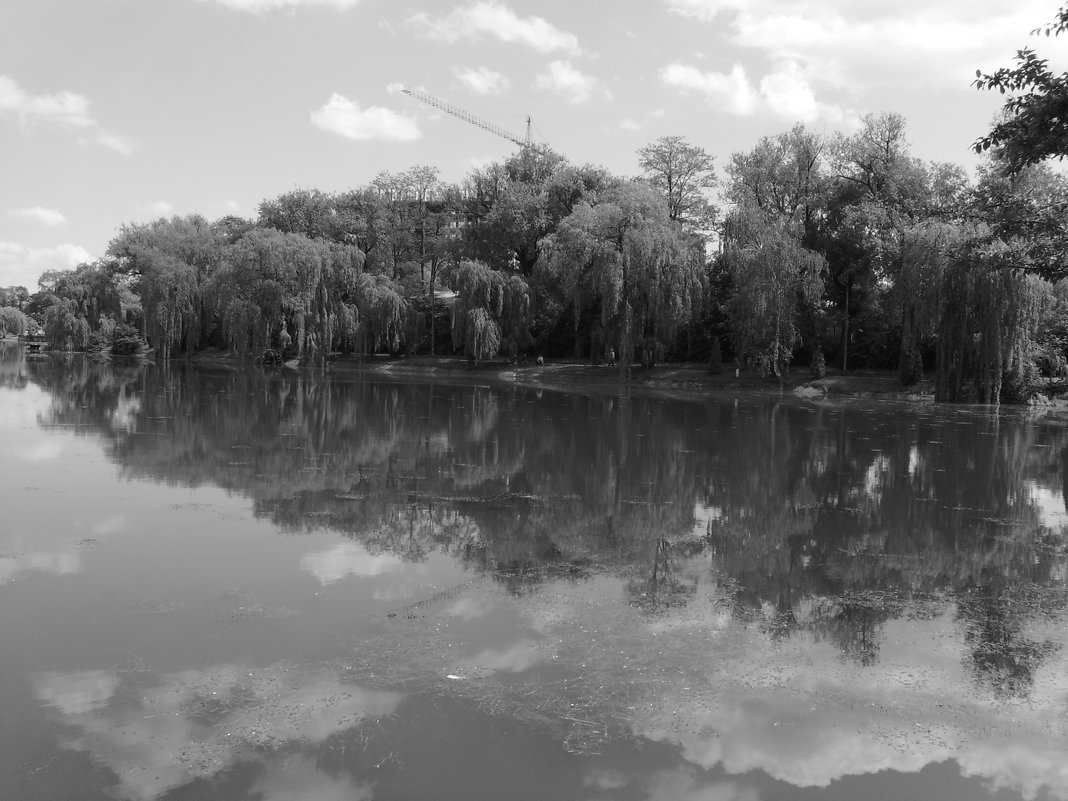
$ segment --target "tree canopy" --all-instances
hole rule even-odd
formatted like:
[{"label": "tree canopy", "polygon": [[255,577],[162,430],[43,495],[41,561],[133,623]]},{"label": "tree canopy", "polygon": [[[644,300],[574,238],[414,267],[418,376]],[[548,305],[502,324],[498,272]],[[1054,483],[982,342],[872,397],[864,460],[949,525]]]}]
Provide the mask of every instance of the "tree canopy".
[{"label": "tree canopy", "polygon": [[[992,149],[1000,151],[1001,162],[1009,173],[1017,173],[1026,167],[1051,158],[1062,159],[1068,155],[1068,72],[1056,74],[1049,69],[1048,60],[1041,58],[1030,48],[1022,48],[1016,53],[1014,66],[1000,68],[990,74],[977,69],[974,84],[978,90],[996,90],[1007,96],[1000,116],[988,133],[976,140],[973,147],[979,153]],[[1033,31],[1033,35],[1057,36],[1068,30],[1068,4],[1060,8],[1052,22]]]}]

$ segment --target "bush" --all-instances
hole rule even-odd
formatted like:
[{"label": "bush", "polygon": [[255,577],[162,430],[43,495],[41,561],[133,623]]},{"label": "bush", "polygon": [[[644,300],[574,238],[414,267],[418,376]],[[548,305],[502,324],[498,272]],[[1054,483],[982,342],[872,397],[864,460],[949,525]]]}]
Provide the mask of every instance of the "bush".
[{"label": "bush", "polygon": [[722,373],[723,369],[723,362],[721,342],[719,337],[715,336],[712,340],[710,351],[708,367],[709,371],[712,375],[717,375]]},{"label": "bush", "polygon": [[115,339],[111,345],[111,353],[114,355],[133,355],[140,352],[144,344],[143,340],[138,336],[122,336]]},{"label": "bush", "polygon": [[822,379],[826,374],[826,363],[822,348],[817,346],[813,354],[810,366],[810,372],[813,378],[818,379]]}]

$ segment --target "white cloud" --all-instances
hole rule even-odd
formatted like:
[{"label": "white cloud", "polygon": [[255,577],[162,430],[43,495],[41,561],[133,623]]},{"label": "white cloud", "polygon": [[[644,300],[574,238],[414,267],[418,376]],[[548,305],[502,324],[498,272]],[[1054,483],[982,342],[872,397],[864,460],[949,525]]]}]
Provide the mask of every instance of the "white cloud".
[{"label": "white cloud", "polygon": [[79,573],[83,568],[80,554],[73,551],[65,552],[34,552],[0,557],[0,585],[6,584],[23,572],[33,571],[47,573],[58,576],[64,576]]},{"label": "white cloud", "polygon": [[24,286],[32,292],[36,290],[40,275],[47,270],[61,270],[72,269],[82,263],[90,261],[94,258],[89,251],[80,246],[66,243],[51,247],[27,247],[16,242],[0,241],[0,286]]},{"label": "white cloud", "polygon": [[461,39],[477,39],[487,35],[508,43],[518,43],[543,53],[562,51],[577,55],[580,51],[577,36],[557,28],[543,18],[536,16],[521,17],[502,3],[488,0],[457,8],[435,20],[423,11],[409,18],[409,23],[417,28],[425,37],[452,44]]},{"label": "white cloud", "polygon": [[301,557],[300,565],[303,570],[312,573],[323,586],[342,579],[350,575],[367,578],[377,576],[400,569],[403,565],[400,559],[391,555],[372,555],[362,545],[352,542],[344,542],[326,551],[308,553]]},{"label": "white cloud", "polygon": [[[283,749],[291,756],[258,772],[253,795],[266,801],[297,798],[313,801],[370,801],[372,790],[345,778],[318,774],[313,761],[299,755],[366,720],[393,714],[404,698],[397,693],[363,688],[325,668],[277,663],[262,668],[231,664],[154,676],[150,685],[143,682],[127,685],[127,677],[118,671],[42,672],[29,676],[38,700],[52,708],[54,718],[66,728],[65,744],[111,770],[118,780],[113,793],[119,798],[139,801],[163,797],[171,790],[224,773],[235,764],[249,764],[249,756],[265,749]],[[208,724],[201,713],[209,698],[214,715]]]},{"label": "white cloud", "polygon": [[588,101],[599,84],[596,78],[586,75],[574,67],[567,61],[554,61],[549,64],[547,72],[537,74],[534,85],[538,89],[556,92],[564,95],[573,103],[582,103]]},{"label": "white cloud", "polygon": [[485,67],[474,68],[456,67],[452,70],[454,75],[468,90],[480,95],[493,94],[498,94],[508,89],[510,85],[508,78],[503,74]]},{"label": "white cloud", "polygon": [[63,214],[56,210],[39,206],[27,207],[29,208],[19,209],[11,212],[11,215],[17,218],[35,222],[48,227],[60,227],[66,224],[67,220]]},{"label": "white cloud", "polygon": [[23,126],[41,124],[79,132],[98,144],[123,154],[130,153],[132,146],[128,139],[104,130],[90,113],[91,101],[83,95],[67,91],[51,94],[33,95],[21,88],[17,82],[8,76],[0,75],[0,113],[16,117]]},{"label": "white cloud", "polygon": [[174,206],[166,200],[158,200],[147,206],[147,211],[154,217],[168,217],[174,214]]},{"label": "white cloud", "polygon": [[82,715],[106,707],[119,685],[119,677],[110,671],[94,670],[70,673],[55,671],[42,672],[31,677],[40,700],[44,703],[57,709],[65,715]]},{"label": "white cloud", "polygon": [[660,70],[663,83],[685,90],[699,91],[706,95],[712,104],[734,114],[748,116],[760,111],[767,111],[791,121],[811,122],[821,120],[839,127],[852,128],[857,124],[858,116],[853,112],[834,104],[824,103],[818,99],[810,81],[796,62],[786,61],[761,79],[758,86],[754,86],[741,64],[735,64],[729,74],[702,71],[695,67],[676,62]]},{"label": "white cloud", "polygon": [[335,92],[320,109],[311,112],[311,122],[317,127],[350,139],[361,141],[366,140],[410,141],[420,138],[421,134],[414,119],[384,107],[372,106],[364,110],[353,101]]},{"label": "white cloud", "polygon": [[760,94],[771,111],[790,120],[808,122],[823,120],[839,127],[852,128],[858,124],[858,116],[836,105],[823,103],[818,100],[811,86],[795,62],[785,62],[778,70],[763,77],[760,83]]},{"label": "white cloud", "polygon": [[960,89],[971,84],[976,67],[990,69],[1008,62],[1012,54],[1027,40],[1028,34],[1040,21],[1052,17],[1047,4],[1037,0],[1022,0],[1011,4],[998,0],[945,0],[936,4],[922,0],[902,0],[891,5],[878,6],[847,0],[809,0],[801,5],[794,0],[663,0],[671,12],[706,22],[715,22],[732,43],[762,53],[776,61],[787,60],[801,64],[806,75],[832,85],[854,89],[939,84]]},{"label": "white cloud", "polygon": [[751,4],[743,0],[665,0],[666,4],[672,12],[688,17],[699,19],[703,21],[710,21],[723,11],[737,10]]},{"label": "white cloud", "polygon": [[360,0],[214,0],[224,6],[236,10],[254,13],[263,13],[283,9],[293,9],[316,6],[333,8],[340,11],[356,6]]},{"label": "white cloud", "polygon": [[623,118],[619,124],[619,128],[623,130],[634,131],[639,130],[641,126],[631,118]]},{"label": "white cloud", "polygon": [[704,93],[714,104],[722,104],[729,112],[740,115],[750,115],[756,110],[758,97],[743,67],[736,63],[729,74],[702,71],[694,67],[675,62],[661,70],[661,79],[669,85],[684,89],[694,90]]}]

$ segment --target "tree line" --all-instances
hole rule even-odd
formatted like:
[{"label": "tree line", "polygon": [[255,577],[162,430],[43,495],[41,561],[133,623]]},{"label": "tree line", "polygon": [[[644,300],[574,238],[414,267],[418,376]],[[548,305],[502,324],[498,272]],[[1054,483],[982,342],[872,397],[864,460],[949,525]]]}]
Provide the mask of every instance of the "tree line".
[{"label": "tree line", "polygon": [[[720,174],[705,148],[669,135],[637,150],[637,177],[618,176],[594,165],[575,165],[547,147],[525,146],[505,161],[475,169],[459,184],[444,183],[433,166],[379,174],[369,184],[336,194],[301,188],[261,202],[255,219],[190,215],[121,226],[102,258],[68,271],[47,271],[34,295],[19,286],[0,290],[0,328],[20,333],[37,323],[53,348],[134,351],[145,342],[166,359],[214,346],[242,355],[321,363],[332,354],[461,353],[474,362],[531,355],[617,360],[622,374],[666,360],[707,360],[714,371],[726,361],[777,377],[798,364],[821,376],[826,366],[896,368],[904,385],[933,372],[938,400],[993,402],[1026,399],[1039,375],[1068,375],[1068,181],[1043,161],[1066,153],[1064,123],[1048,119],[1040,142],[1019,116],[1049,111],[1050,97],[1026,104],[1027,93],[1068,97],[1068,82],[1040,74],[1045,64],[1023,50],[1017,70],[978,76],[976,87],[1016,90],[990,134],[974,146],[985,154],[974,176],[956,164],[924,161],[911,154],[903,117],[890,113],[865,116],[855,133],[825,136],[799,125],[732,155]],[[1046,33],[1064,29],[1065,12]]]}]

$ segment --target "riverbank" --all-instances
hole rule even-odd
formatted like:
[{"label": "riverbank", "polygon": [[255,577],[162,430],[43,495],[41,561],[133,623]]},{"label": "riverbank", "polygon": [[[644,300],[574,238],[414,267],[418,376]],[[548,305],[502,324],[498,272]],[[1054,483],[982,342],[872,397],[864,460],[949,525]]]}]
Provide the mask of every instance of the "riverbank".
[{"label": "riverbank", "polygon": [[541,365],[531,362],[516,365],[503,362],[489,362],[474,366],[463,358],[416,356],[401,358],[374,358],[367,360],[345,357],[329,362],[330,369],[337,371],[372,372],[394,377],[409,376],[436,376],[440,378],[490,380],[524,386],[552,389],[617,392],[624,390],[683,396],[696,395],[744,393],[795,394],[801,397],[879,398],[917,402],[933,402],[933,381],[926,380],[912,386],[901,385],[895,372],[869,370],[846,372],[831,370],[821,379],[814,379],[806,369],[799,369],[777,380],[744,370],[725,369],[714,376],[705,364],[672,363],[645,369],[635,366],[628,381],[621,377],[619,368],[568,360],[551,360]]}]

